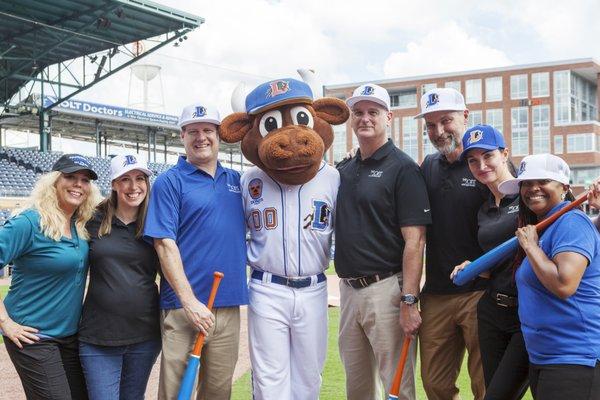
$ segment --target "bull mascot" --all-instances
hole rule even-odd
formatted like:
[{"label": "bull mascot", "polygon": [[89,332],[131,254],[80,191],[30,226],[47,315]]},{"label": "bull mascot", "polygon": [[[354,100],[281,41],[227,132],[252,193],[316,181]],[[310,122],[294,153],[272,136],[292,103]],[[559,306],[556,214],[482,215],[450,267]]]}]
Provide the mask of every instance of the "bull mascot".
[{"label": "bull mascot", "polygon": [[235,112],[222,121],[220,134],[223,141],[230,143],[240,142],[243,155],[255,165],[242,176],[241,185],[246,221],[252,237],[248,245],[248,263],[252,269],[249,286],[250,298],[248,318],[254,399],[279,400],[318,399],[327,343],[327,288],[324,270],[328,267],[336,199],[340,178],[337,170],[322,160],[333,141],[333,126],[347,122],[350,113],[344,102],[335,98],[315,99],[308,83],[291,78],[269,81],[258,86],[247,95],[242,110],[239,90],[235,91],[232,103]]}]

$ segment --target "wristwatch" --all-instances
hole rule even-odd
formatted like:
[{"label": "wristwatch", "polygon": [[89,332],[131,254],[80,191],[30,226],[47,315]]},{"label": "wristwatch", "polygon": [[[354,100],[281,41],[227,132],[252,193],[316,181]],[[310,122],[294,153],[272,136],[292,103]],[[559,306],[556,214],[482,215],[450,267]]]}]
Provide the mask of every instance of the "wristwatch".
[{"label": "wristwatch", "polygon": [[410,306],[411,305],[415,305],[419,301],[418,297],[412,294],[403,294],[400,299],[403,303]]}]

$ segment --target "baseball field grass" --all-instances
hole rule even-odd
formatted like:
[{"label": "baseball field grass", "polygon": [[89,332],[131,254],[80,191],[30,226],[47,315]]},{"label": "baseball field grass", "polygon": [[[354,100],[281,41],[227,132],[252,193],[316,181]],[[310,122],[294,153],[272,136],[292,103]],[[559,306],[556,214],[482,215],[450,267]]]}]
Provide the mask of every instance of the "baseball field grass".
[{"label": "baseball field grass", "polygon": [[[324,371],[320,399],[323,400],[339,400],[345,398],[345,373],[339,355],[337,344],[337,335],[339,324],[339,308],[329,308],[329,317],[328,352]],[[251,389],[250,373],[248,372],[236,381],[233,388],[232,400],[252,400]],[[458,381],[458,386],[460,390],[461,398],[465,400],[473,398],[470,389],[470,381],[466,367],[466,358],[463,363],[460,375]],[[417,400],[426,399],[426,397],[419,374],[417,373]],[[523,399],[528,400],[532,398],[529,392]],[[417,372],[419,368],[417,363]]]}]

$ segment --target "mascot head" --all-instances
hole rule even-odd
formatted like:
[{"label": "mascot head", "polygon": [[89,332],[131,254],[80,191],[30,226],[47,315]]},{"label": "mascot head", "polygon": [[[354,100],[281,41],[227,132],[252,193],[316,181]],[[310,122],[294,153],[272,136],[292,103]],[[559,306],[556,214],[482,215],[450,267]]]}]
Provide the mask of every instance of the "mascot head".
[{"label": "mascot head", "polygon": [[[221,123],[220,138],[227,143],[241,142],[241,150],[245,157],[278,182],[295,185],[306,183],[316,175],[325,152],[333,142],[333,126],[345,123],[349,116],[349,110],[342,100],[334,98],[322,98],[314,101],[312,90],[307,83],[291,78],[272,80],[259,85],[245,97],[245,112],[236,112],[226,117]],[[235,112],[235,102],[232,98]]]}]

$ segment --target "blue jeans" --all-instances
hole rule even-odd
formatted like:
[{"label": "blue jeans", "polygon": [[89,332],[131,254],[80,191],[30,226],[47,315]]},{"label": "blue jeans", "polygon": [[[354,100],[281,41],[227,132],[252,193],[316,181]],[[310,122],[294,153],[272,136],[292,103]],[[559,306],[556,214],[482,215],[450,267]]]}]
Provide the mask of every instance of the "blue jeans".
[{"label": "blue jeans", "polygon": [[80,342],[79,354],[87,385],[89,400],[129,400],[144,399],[148,378],[161,348],[161,340],[150,340],[144,342],[122,346],[101,346]]}]

